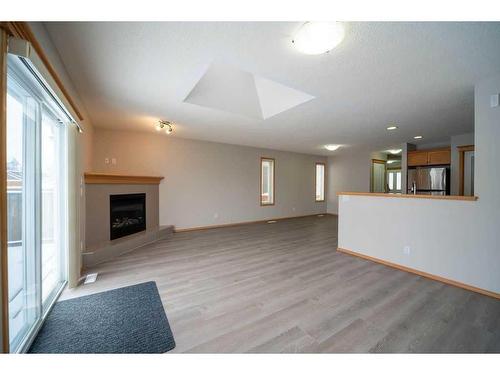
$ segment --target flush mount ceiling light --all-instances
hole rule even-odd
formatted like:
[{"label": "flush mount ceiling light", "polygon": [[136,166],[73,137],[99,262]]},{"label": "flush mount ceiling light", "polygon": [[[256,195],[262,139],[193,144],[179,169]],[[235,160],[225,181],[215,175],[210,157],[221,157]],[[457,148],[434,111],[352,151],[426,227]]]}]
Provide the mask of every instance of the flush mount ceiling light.
[{"label": "flush mount ceiling light", "polygon": [[344,26],[339,22],[305,22],[299,29],[293,38],[292,42],[297,50],[303,53],[312,55],[325,53],[331,50],[341,43],[344,37]]},{"label": "flush mount ceiling light", "polygon": [[156,128],[157,131],[160,131],[164,130],[167,134],[171,134],[173,131],[173,129],[170,121],[159,120],[157,125]]},{"label": "flush mount ceiling light", "polygon": [[423,136],[419,135],[412,137],[415,139],[423,139]]},{"label": "flush mount ceiling light", "polygon": [[330,145],[326,145],[323,147],[329,151],[335,151],[340,148],[340,145],[328,144]]},{"label": "flush mount ceiling light", "polygon": [[388,150],[388,152],[394,155],[400,154],[399,153],[403,150],[401,149],[390,149],[392,150]]},{"label": "flush mount ceiling light", "polygon": [[389,131],[398,129],[398,127],[396,126],[390,126],[386,128],[388,131],[389,129]]},{"label": "flush mount ceiling light", "polygon": [[392,164],[397,162],[397,160],[387,160],[388,165],[389,164]]}]

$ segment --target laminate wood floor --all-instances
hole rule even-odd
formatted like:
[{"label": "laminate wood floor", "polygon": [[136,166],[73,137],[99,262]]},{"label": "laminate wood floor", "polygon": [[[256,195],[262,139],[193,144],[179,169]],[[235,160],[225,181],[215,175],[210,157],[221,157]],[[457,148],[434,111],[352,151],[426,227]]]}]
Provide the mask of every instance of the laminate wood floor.
[{"label": "laminate wood floor", "polygon": [[80,286],[63,294],[64,299],[151,280],[156,281],[177,345],[173,352],[252,352],[263,353],[274,352],[500,352],[500,301],[355,257],[337,252],[337,218],[333,216],[287,219],[273,224],[264,223],[174,234],[171,238],[148,245],[87,271],[100,273],[96,284]]}]

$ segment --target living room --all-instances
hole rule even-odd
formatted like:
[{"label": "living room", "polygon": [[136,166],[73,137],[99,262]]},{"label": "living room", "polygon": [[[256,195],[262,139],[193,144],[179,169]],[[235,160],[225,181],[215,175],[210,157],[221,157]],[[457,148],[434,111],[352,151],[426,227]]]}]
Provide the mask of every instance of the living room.
[{"label": "living room", "polygon": [[114,21],[84,17],[77,23],[73,17],[7,17],[0,23],[2,54],[2,160],[1,332],[3,353],[79,354],[214,353],[455,353],[454,358],[468,358],[465,353],[500,353],[500,292],[498,238],[498,134],[500,90],[500,23],[490,16],[468,17],[466,12],[441,22],[405,16],[393,19],[346,16],[326,22],[317,16],[301,21],[239,17],[161,20],[130,16]]}]

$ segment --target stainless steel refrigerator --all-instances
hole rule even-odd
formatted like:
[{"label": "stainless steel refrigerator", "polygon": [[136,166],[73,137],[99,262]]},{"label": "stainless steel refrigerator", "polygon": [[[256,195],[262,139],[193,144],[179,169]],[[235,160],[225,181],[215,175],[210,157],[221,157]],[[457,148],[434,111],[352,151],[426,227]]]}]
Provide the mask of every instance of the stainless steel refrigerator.
[{"label": "stainless steel refrigerator", "polygon": [[407,183],[408,194],[437,195],[449,195],[450,192],[449,187],[450,175],[448,167],[419,167],[408,169]]}]

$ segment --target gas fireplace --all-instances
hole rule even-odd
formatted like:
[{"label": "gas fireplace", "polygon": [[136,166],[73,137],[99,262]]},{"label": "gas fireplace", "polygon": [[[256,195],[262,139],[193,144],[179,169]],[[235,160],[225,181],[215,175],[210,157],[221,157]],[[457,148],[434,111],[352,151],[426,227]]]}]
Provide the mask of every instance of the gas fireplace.
[{"label": "gas fireplace", "polygon": [[110,195],[110,239],[112,240],[142,231],[146,229],[146,208],[145,201],[146,195],[145,193],[138,194],[130,194]]}]

